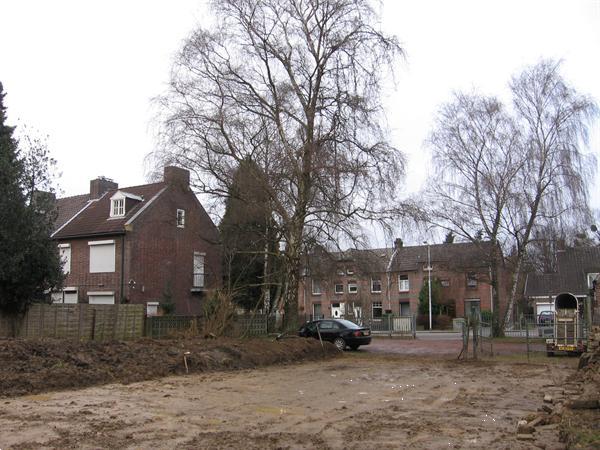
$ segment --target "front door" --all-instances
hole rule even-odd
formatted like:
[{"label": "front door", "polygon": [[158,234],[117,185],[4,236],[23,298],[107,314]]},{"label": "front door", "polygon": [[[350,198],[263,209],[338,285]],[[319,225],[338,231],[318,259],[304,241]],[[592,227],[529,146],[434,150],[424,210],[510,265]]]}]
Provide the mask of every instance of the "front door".
[{"label": "front door", "polygon": [[473,316],[479,318],[480,318],[480,300],[478,299],[466,299],[465,302],[465,317],[469,317]]},{"label": "front door", "polygon": [[313,320],[316,320],[321,318],[322,317],[321,308],[321,304],[319,303],[314,303],[313,306]]}]

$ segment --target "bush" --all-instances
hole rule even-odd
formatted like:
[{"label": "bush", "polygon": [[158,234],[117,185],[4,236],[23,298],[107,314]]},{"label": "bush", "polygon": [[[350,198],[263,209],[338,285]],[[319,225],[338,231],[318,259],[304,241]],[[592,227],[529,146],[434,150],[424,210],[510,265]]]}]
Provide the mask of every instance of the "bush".
[{"label": "bush", "polygon": [[433,318],[434,320],[434,328],[439,329],[448,329],[452,328],[452,318],[448,315],[438,315]]},{"label": "bush", "polygon": [[494,314],[490,311],[488,310],[485,310],[481,311],[481,321],[491,323],[493,315]]}]

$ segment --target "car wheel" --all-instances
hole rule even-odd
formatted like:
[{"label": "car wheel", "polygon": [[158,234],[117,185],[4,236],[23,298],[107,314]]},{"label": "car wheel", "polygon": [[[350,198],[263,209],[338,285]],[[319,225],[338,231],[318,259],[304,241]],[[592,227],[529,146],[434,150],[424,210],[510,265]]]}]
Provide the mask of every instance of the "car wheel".
[{"label": "car wheel", "polygon": [[351,350],[356,351],[358,349],[359,345],[351,345],[350,348]]},{"label": "car wheel", "polygon": [[552,357],[554,356],[554,352],[550,351],[547,351],[547,355],[548,357]]},{"label": "car wheel", "polygon": [[345,349],[346,345],[346,344],[343,338],[339,337],[333,341],[333,343],[338,349],[338,350],[342,351]]}]

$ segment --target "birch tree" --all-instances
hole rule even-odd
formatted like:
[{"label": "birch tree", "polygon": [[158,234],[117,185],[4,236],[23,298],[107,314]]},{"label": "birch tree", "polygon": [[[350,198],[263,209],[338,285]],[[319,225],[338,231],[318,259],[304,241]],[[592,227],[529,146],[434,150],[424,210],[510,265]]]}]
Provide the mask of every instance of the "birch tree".
[{"label": "birch tree", "polygon": [[588,138],[588,128],[591,120],[597,113],[597,106],[591,98],[578,92],[564,80],[560,73],[560,62],[545,60],[513,77],[510,84],[512,94],[515,119],[525,137],[521,151],[525,158],[525,164],[519,174],[515,188],[513,205],[507,218],[506,227],[512,238],[516,250],[513,280],[506,316],[506,322],[511,319],[524,260],[535,228],[549,223],[571,220],[589,223],[590,213],[588,202],[588,189],[593,178],[595,163],[593,155],[584,153]]},{"label": "birch tree", "polygon": [[[510,85],[512,96],[512,108],[504,106],[496,99],[475,94],[457,94],[453,102],[442,107],[432,134],[433,162],[437,175],[428,189],[430,208],[429,221],[448,230],[452,230],[465,239],[478,243],[480,235],[494,244],[493,248],[510,252],[513,276],[505,314],[500,322],[502,326],[510,321],[521,280],[523,264],[536,229],[563,222],[574,221],[589,217],[587,192],[594,166],[593,157],[585,152],[588,124],[597,111],[595,103],[588,97],[578,93],[564,81],[559,72],[560,64],[552,61],[542,61],[512,78]],[[494,309],[498,311],[498,278],[497,274],[499,255],[489,255],[492,268],[492,285],[494,289]]]},{"label": "birch tree", "polygon": [[403,160],[400,152],[388,143],[383,122],[380,94],[382,78],[402,51],[396,39],[385,35],[377,27],[378,16],[367,0],[213,0],[214,27],[196,29],[185,42],[174,64],[169,91],[158,99],[162,114],[161,151],[155,155],[161,163],[176,164],[191,169],[197,190],[219,201],[227,196],[234,171],[241,161],[249,158],[260,166],[262,175],[255,180],[269,200],[274,222],[282,238],[285,273],[281,296],[289,326],[297,318],[299,273],[303,246],[308,237],[314,241],[332,236],[355,236],[361,219],[384,219],[396,213],[389,200],[397,198],[396,186],[402,174]]},{"label": "birch tree", "polygon": [[[503,265],[501,247],[505,245],[503,222],[512,199],[512,185],[525,162],[524,157],[519,150],[522,145],[522,137],[506,109],[498,99],[477,94],[466,94],[456,93],[453,102],[443,106],[438,114],[435,127],[429,140],[432,147],[435,172],[434,182],[428,188],[428,202],[432,207],[429,212],[430,221],[485,249],[490,267],[490,282],[492,289],[492,307],[495,314],[494,323],[498,334],[500,326],[500,271]],[[493,245],[482,245],[482,239]]]}]

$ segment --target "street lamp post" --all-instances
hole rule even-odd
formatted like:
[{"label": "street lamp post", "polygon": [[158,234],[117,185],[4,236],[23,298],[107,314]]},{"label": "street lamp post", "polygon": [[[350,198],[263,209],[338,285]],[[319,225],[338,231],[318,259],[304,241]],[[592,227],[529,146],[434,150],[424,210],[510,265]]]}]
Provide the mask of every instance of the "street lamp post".
[{"label": "street lamp post", "polygon": [[429,314],[429,329],[431,332],[432,328],[432,306],[431,283],[431,273],[432,269],[431,264],[430,249],[430,245],[426,240],[425,242],[423,242],[427,244],[428,256],[428,264],[426,269],[428,273],[428,302],[429,308],[428,306]]}]

